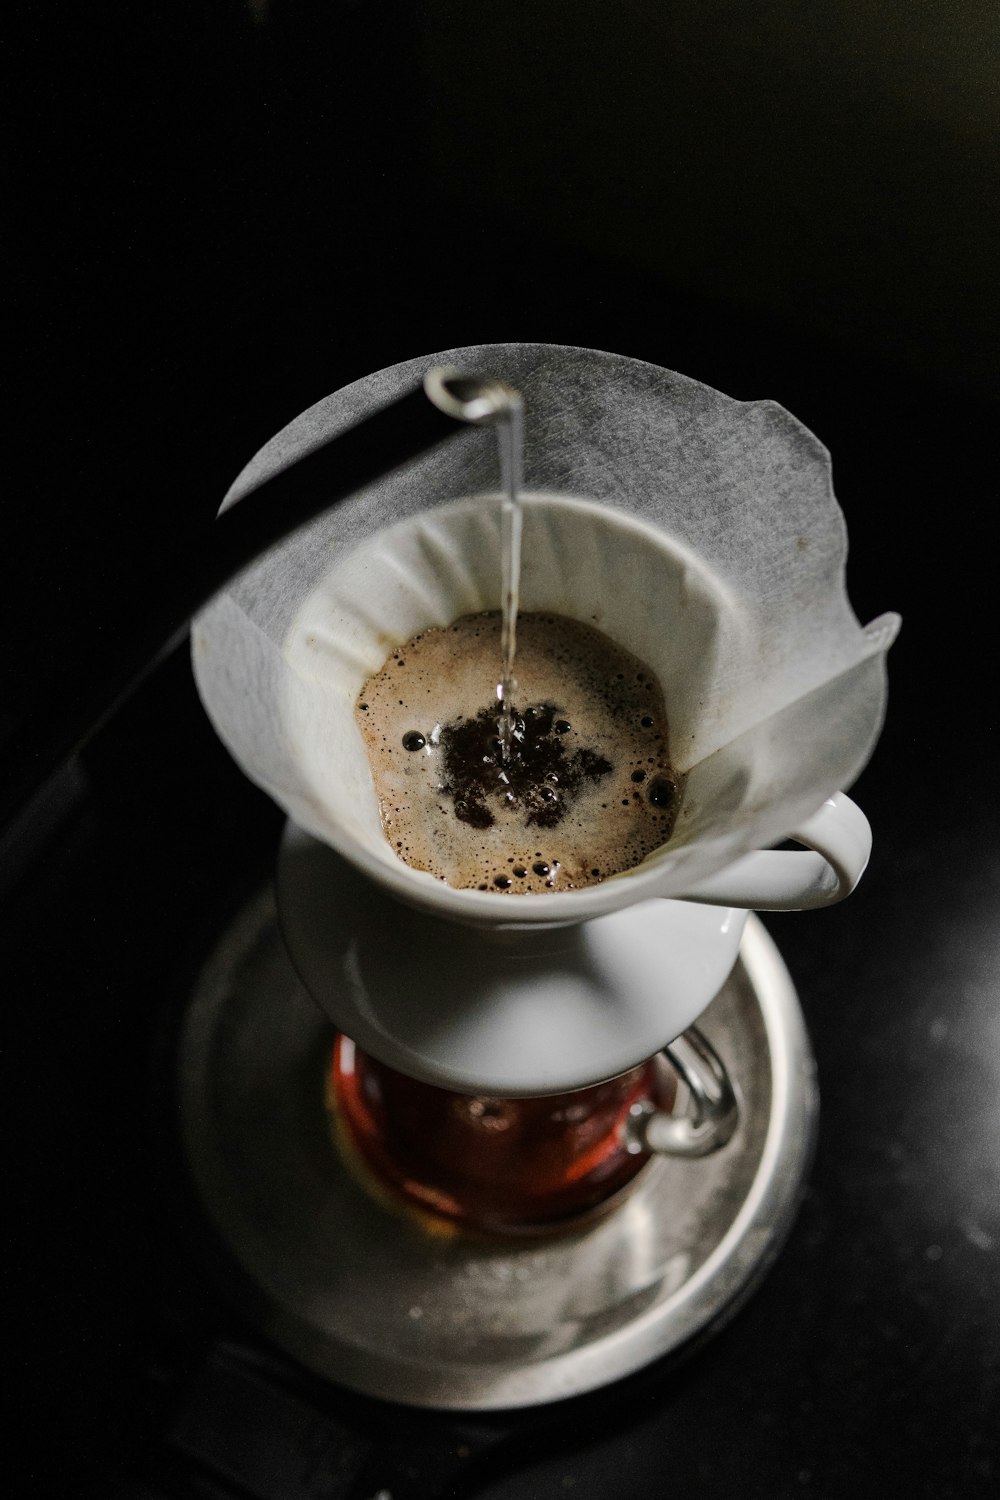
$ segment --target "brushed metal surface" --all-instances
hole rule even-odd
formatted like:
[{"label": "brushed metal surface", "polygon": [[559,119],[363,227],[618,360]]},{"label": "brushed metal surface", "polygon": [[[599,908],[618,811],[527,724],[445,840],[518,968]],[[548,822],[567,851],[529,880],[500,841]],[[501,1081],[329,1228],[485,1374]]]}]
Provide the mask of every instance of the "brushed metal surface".
[{"label": "brushed metal surface", "polygon": [[197,1192],[225,1252],[220,1261],[229,1294],[274,1342],[319,1375],[372,1395],[425,1407],[487,1410],[536,1405],[597,1388],[674,1350],[734,1306],[777,1252],[790,1223],[808,1161],[816,1108],[813,1065],[794,989],[776,949],[757,918],[751,918],[736,969],[698,1023],[725,1061],[740,1099],[740,1124],[730,1144],[711,1158],[651,1160],[628,1200],[597,1225],[545,1241],[485,1243],[453,1235],[434,1235],[371,1198],[337,1155],[324,1095],[333,1028],[303,989],[284,953],[269,889],[249,903],[223,935],[198,978],[183,1027],[178,1060],[182,1140]]}]

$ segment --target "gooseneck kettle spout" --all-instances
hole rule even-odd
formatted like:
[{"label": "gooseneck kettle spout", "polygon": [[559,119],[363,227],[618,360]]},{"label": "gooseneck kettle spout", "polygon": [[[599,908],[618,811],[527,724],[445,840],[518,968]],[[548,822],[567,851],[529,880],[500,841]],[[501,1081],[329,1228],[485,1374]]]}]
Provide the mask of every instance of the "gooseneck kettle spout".
[{"label": "gooseneck kettle spout", "polygon": [[147,675],[182,639],[192,618],[230,579],[276,543],[370,483],[474,425],[488,425],[503,418],[519,397],[501,381],[462,374],[449,368],[436,368],[414,389],[313,448],[264,481],[216,518],[200,543],[172,562],[166,558],[155,579],[143,579],[143,593],[119,634],[118,649],[95,660],[67,662],[57,681],[48,684],[42,711],[21,727],[0,751],[0,836],[27,816],[61,768],[80,751]]}]

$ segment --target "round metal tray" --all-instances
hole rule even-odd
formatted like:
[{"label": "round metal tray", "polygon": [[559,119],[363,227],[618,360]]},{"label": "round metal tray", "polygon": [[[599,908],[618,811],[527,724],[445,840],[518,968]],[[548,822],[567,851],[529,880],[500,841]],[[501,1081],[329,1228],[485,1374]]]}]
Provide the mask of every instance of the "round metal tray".
[{"label": "round metal tray", "polygon": [[201,1203],[225,1250],[220,1262],[229,1294],[276,1344],[317,1374],[372,1396],[425,1407],[471,1410],[508,1409],[558,1400],[600,1387],[678,1348],[735,1307],[778,1251],[792,1218],[810,1155],[817,1103],[812,1060],[794,988],[777,951],[758,919],[751,916],[735,970],[698,1023],[727,1066],[740,1100],[741,1122],[728,1146],[704,1160],[652,1160],[626,1202],[594,1226],[544,1241],[489,1243],[427,1231],[369,1196],[338,1156],[324,1096],[333,1029],[303,988],[285,955],[269,889],[248,904],[221,938],[198,978],[181,1030],[178,1087],[183,1148]]}]

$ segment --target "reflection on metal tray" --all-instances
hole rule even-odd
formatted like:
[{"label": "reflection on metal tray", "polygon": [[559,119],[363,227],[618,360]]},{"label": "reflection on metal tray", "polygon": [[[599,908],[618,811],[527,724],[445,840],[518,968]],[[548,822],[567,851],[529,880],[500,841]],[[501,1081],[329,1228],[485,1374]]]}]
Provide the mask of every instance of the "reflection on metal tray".
[{"label": "reflection on metal tray", "polygon": [[313,1372],[365,1393],[419,1406],[477,1410],[515,1408],[553,1401],[600,1387],[676,1349],[735,1306],[779,1249],[795,1208],[810,1150],[816,1107],[812,1062],[794,989],[775,947],[757,919],[751,918],[736,969],[699,1023],[726,1062],[740,1097],[742,1123],[730,1144],[713,1158],[652,1161],[623,1207],[591,1227],[544,1242],[490,1244],[428,1234],[370,1198],[337,1156],[324,1103],[324,1080],[334,1033],[293,973],[278,932],[270,890],[243,908],[200,973],[182,1032],[178,1062],[183,1143],[200,1199],[226,1250],[223,1260],[229,1293],[269,1337]]}]

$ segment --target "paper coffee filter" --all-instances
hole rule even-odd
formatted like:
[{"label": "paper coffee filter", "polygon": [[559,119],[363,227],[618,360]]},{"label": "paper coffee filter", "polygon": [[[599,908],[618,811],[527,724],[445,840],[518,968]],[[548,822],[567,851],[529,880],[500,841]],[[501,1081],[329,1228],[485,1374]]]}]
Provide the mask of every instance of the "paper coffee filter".
[{"label": "paper coffee filter", "polygon": [[[831,488],[828,455],[816,439],[774,402],[739,403],[681,376],[617,356],[552,346],[502,345],[445,351],[370,376],[304,413],[259,453],[225,499],[227,505],[296,456],[419,382],[433,364],[496,376],[519,388],[525,400],[525,508],[521,608],[564,613],[596,626],[652,667],[665,691],[674,764],[688,776],[681,813],[671,843],[652,857],[670,894],[724,866],[748,849],[777,841],[858,775],[877,738],[885,706],[885,654],[899,624],[892,614],[861,630],[844,590],[845,527]],[[216,729],[242,768],[303,827],[348,855],[402,868],[382,834],[368,764],[352,712],[361,684],[412,633],[500,603],[500,501],[495,437],[489,430],[471,429],[323,516],[249,568],[199,616],[192,635],[198,688]]]},{"label": "paper coffee filter", "polygon": [[[430,626],[446,626],[461,615],[500,607],[501,496],[483,496],[448,505],[396,525],[359,547],[325,577],[300,609],[285,641],[285,698],[279,709],[309,798],[307,827],[321,836],[366,840],[376,857],[396,861],[381,831],[365,752],[355,722],[353,709],[364,681],[382,666],[391,648]],[[713,696],[712,683],[725,646],[738,638],[738,613],[695,559],[644,525],[593,504],[560,497],[524,497],[521,603],[523,610],[564,614],[593,625],[637,654],[656,673],[671,704],[674,734],[685,737],[696,759],[696,735],[711,733],[699,705]],[[480,706],[493,700],[496,680],[485,677]],[[655,610],[641,608],[643,599],[656,599]]]}]

